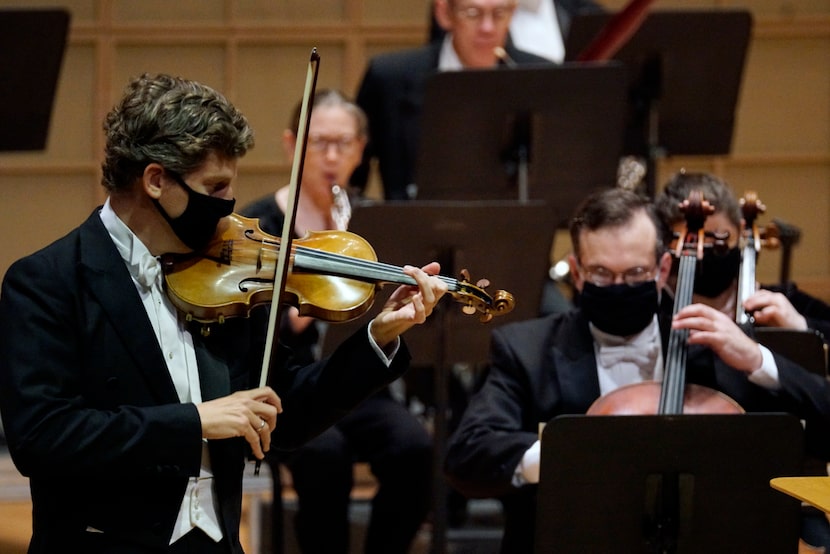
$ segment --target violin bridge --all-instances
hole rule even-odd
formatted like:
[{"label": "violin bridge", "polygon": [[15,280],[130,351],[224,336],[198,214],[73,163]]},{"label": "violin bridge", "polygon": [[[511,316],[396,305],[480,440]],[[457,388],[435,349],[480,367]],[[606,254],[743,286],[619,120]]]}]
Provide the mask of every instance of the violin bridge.
[{"label": "violin bridge", "polygon": [[227,265],[231,265],[233,250],[234,243],[233,239],[229,239],[224,241],[220,253],[219,262]]}]

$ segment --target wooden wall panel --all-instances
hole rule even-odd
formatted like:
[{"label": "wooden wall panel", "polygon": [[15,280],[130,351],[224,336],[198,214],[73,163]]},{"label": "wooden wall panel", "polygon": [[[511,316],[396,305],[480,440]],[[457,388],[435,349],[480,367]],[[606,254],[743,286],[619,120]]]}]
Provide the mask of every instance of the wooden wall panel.
[{"label": "wooden wall panel", "polygon": [[776,37],[753,42],[747,59],[743,82],[733,151],[737,155],[745,153],[773,153],[789,154],[804,153],[827,154],[830,150],[830,43],[830,36],[825,37],[781,38]]},{"label": "wooden wall panel", "polygon": [[90,195],[89,178],[86,174],[76,175],[48,174],[33,173],[26,175],[0,175],[0,188],[2,195],[0,206],[0,233],[6,238],[4,246],[0,251],[0,266],[4,272],[15,260],[42,247],[64,235],[87,217],[95,205],[95,199]]}]

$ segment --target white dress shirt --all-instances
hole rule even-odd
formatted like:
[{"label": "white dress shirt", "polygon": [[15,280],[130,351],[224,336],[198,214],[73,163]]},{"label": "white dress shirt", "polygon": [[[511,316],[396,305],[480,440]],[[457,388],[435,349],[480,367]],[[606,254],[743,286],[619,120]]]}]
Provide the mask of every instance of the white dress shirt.
[{"label": "white dress shirt", "polygon": [[557,63],[563,63],[565,56],[565,47],[553,0],[520,0],[511,20],[510,25],[510,36],[514,45],[519,49],[538,55]]},{"label": "white dress shirt", "polygon": [[[181,402],[198,404],[202,402],[199,376],[192,336],[186,328],[177,311],[163,291],[161,266],[158,259],[152,256],[147,248],[141,241],[113,211],[108,199],[99,214],[119,252],[127,265],[165,358],[168,369]],[[194,528],[200,528],[217,543],[223,536],[218,519],[218,509],[213,488],[213,479],[207,442],[203,440],[201,467],[199,477],[190,477],[170,540],[170,545]]]}]

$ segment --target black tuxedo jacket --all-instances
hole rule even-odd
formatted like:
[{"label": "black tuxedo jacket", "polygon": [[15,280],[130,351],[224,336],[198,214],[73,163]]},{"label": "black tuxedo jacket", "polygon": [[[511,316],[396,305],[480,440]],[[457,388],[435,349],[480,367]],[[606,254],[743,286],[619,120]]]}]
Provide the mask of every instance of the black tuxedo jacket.
[{"label": "black tuxedo jacket", "polygon": [[[600,394],[593,340],[586,319],[578,309],[570,312],[506,325],[494,330],[492,337],[489,372],[481,388],[472,399],[448,445],[445,469],[451,484],[470,497],[501,497],[505,507],[505,526],[502,551],[516,554],[533,552],[536,486],[527,486],[517,489],[511,483],[514,471],[525,452],[538,438],[538,425],[562,414],[583,414]],[[775,354],[782,390],[771,392],[753,384],[741,373],[725,365],[707,348],[693,347],[688,350],[687,381],[710,387],[723,392],[735,400],[748,412],[789,412],[807,421],[806,437],[808,452],[822,459],[830,458],[830,382]],[[668,305],[659,315],[666,349],[671,309]]]},{"label": "black tuxedo jacket", "polygon": [[[386,200],[408,200],[407,186],[415,182],[418,143],[420,139],[420,117],[422,110],[427,79],[436,72],[438,67],[441,43],[437,42],[420,48],[384,54],[372,58],[365,73],[355,102],[366,112],[369,122],[369,143],[366,148],[362,165],[356,169],[352,178],[352,184],[360,189],[365,187],[372,158],[377,158]],[[552,64],[545,59],[509,46],[505,50],[517,64]]]},{"label": "black tuxedo jacket", "polygon": [[[199,474],[202,443],[200,419],[194,404],[180,403],[153,330],[127,269],[96,211],[80,227],[43,250],[17,262],[7,271],[0,299],[0,406],[9,448],[18,470],[30,479],[33,507],[33,534],[29,553],[90,552],[88,527],[100,530],[113,542],[122,546],[107,552],[142,552],[168,544],[188,479]],[[404,346],[388,369],[371,348],[365,327],[328,359],[308,368],[275,368],[270,375],[284,405],[273,438],[275,448],[293,448],[326,428],[368,395],[400,375],[410,358]],[[256,310],[250,318],[235,318],[214,326],[206,338],[195,327],[192,331],[204,401],[256,386],[261,364],[264,315]],[[242,552],[239,539],[243,471],[248,445],[241,438],[209,442],[222,527],[234,552]]]}]

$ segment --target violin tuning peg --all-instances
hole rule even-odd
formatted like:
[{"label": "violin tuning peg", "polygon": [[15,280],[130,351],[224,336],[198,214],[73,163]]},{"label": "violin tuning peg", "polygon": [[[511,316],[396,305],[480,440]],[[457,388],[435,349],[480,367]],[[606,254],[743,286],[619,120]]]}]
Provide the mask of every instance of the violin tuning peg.
[{"label": "violin tuning peg", "polygon": [[463,269],[459,272],[461,277],[464,282],[469,282],[471,278],[468,270],[467,269]]},{"label": "violin tuning peg", "polygon": [[475,314],[477,310],[476,309],[472,304],[465,304],[462,308],[462,312],[467,315],[471,315]]},{"label": "violin tuning peg", "polygon": [[489,280],[485,278],[479,280],[476,284],[479,288],[483,289],[487,288],[490,284]]},{"label": "violin tuning peg", "polygon": [[493,317],[494,317],[492,313],[487,312],[487,313],[482,314],[479,319],[481,323],[487,323],[493,319]]}]

